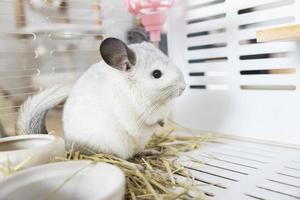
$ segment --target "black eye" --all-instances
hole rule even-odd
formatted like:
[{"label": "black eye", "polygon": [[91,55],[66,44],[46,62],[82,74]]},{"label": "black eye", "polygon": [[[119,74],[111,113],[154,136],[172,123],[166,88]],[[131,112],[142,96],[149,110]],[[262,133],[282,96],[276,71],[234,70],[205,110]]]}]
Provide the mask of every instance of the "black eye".
[{"label": "black eye", "polygon": [[152,76],[157,79],[158,79],[162,76],[162,72],[159,70],[155,70],[152,72]]}]

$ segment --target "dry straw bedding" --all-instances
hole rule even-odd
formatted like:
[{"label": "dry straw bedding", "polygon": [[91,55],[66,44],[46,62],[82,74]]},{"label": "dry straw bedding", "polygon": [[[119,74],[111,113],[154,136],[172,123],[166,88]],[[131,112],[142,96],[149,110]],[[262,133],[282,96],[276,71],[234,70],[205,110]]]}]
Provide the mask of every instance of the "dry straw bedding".
[{"label": "dry straw bedding", "polygon": [[[195,134],[195,131],[189,130],[173,122],[170,122],[167,128],[159,134],[154,134],[154,135],[144,151],[129,160],[124,160],[112,155],[103,153],[86,155],[71,149],[64,158],[56,158],[55,161],[80,160],[91,160],[91,163],[104,162],[117,166],[125,173],[126,179],[126,193],[125,198],[134,200],[139,199],[168,199],[206,199],[205,195],[201,190],[201,185],[197,185],[197,180],[196,182],[187,168],[183,166],[179,160],[180,156],[190,151],[200,148],[202,143],[208,140],[214,138],[211,134]],[[8,175],[20,170],[27,162],[26,160],[13,167],[0,167],[0,172]],[[198,164],[202,162],[193,158],[192,161]],[[178,132],[188,132],[192,134],[175,134]],[[55,191],[57,191],[65,184],[60,184]],[[70,176],[64,183],[68,182],[71,178]]]},{"label": "dry straw bedding", "polygon": [[[201,185],[198,185],[190,173],[189,169],[183,166],[178,160],[181,155],[199,148],[200,148],[202,143],[214,137],[210,134],[174,134],[178,131],[190,132],[195,132],[184,128],[172,122],[162,133],[154,134],[154,135],[144,151],[130,160],[124,160],[109,154],[102,154],[85,155],[78,152],[69,153],[67,160],[90,160],[94,162],[104,162],[118,166],[126,175],[126,199],[175,199],[206,199],[205,195],[201,190]],[[194,162],[201,163],[201,161],[193,160]]]}]

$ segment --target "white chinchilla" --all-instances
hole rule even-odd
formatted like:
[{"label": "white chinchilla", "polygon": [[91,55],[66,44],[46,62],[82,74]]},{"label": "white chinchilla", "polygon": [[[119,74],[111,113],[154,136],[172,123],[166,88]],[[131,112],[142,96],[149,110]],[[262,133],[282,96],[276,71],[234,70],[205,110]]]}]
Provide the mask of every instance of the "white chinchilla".
[{"label": "white chinchilla", "polygon": [[[68,96],[64,109],[63,118],[63,123],[65,135],[65,139],[69,147],[74,144],[75,148],[82,151],[99,152],[111,153],[120,157],[126,159],[143,150],[153,133],[166,122],[170,111],[172,100],[181,94],[185,88],[185,84],[182,73],[163,53],[150,43],[145,42],[138,44],[133,44],[128,46],[120,40],[113,38],[107,38],[100,44],[100,54],[104,60],[91,66],[79,79],[70,91],[64,87],[47,90],[39,94],[38,101],[35,96],[27,101],[22,107],[18,125],[19,129],[21,133],[46,133],[44,121],[46,111],[55,104],[62,100],[63,96]],[[44,107],[39,101],[47,101],[49,96],[52,96],[50,100],[55,103],[46,104]],[[30,113],[34,109],[41,111],[31,115],[23,113]],[[38,127],[38,130],[34,130],[33,127]],[[42,95],[45,99],[41,100]]]}]

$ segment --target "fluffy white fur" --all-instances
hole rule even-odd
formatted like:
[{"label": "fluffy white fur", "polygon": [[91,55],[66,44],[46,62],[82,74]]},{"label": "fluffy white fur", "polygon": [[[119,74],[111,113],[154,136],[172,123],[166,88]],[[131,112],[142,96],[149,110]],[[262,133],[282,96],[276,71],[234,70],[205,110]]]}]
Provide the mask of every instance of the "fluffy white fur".
[{"label": "fluffy white fur", "polygon": [[29,97],[23,104],[20,109],[17,122],[17,134],[32,134],[47,133],[45,125],[45,118],[48,111],[55,106],[64,100],[68,95],[70,91],[70,86],[56,85],[52,87],[39,93],[32,97]]},{"label": "fluffy white fur", "polygon": [[[170,111],[171,100],[181,94],[185,87],[185,83],[181,71],[169,61],[167,57],[151,44],[147,43],[129,45],[136,55],[136,63],[130,71],[122,71],[109,66],[103,61],[92,65],[78,80],[70,91],[69,87],[55,86],[36,95],[30,98],[22,105],[17,124],[19,134],[24,134],[47,133],[45,125],[45,120],[48,110],[52,108],[59,103],[69,95],[65,105],[63,116],[63,122],[66,142],[70,146],[74,144],[74,147],[82,151],[99,152],[111,153],[126,159],[143,150],[152,135],[159,126],[159,121],[166,121]],[[157,69],[163,72],[162,78],[156,79],[152,76],[152,72]]]},{"label": "fluffy white fur", "polygon": [[[126,159],[132,156],[143,149],[152,135],[157,129],[159,120],[166,120],[170,110],[171,100],[182,92],[185,87],[185,83],[181,71],[170,62],[167,57],[151,44],[147,43],[129,45],[129,47],[135,52],[137,60],[131,71],[127,72],[118,70],[108,65],[102,61],[91,66],[81,77],[74,86],[66,102],[63,115],[63,122],[66,142],[69,146],[74,144],[75,148],[82,150],[89,150],[93,152],[104,152],[111,153]],[[162,70],[163,76],[159,79],[153,78],[152,73],[155,69]],[[168,95],[162,95],[167,91],[169,91]],[[154,102],[156,106],[153,110]]]}]

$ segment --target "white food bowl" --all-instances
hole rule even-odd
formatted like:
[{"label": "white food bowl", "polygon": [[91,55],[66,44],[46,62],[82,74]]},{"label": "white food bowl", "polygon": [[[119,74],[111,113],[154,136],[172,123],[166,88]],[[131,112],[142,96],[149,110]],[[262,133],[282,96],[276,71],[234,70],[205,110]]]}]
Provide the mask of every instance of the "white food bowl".
[{"label": "white food bowl", "polygon": [[22,199],[26,200],[37,199],[42,200],[46,199],[57,200],[95,200],[93,199],[102,200],[120,200],[124,198],[125,188],[125,177],[123,172],[115,166],[105,163],[93,163],[90,161],[67,161],[65,162],[60,162],[37,166],[17,173],[7,178],[0,183],[0,195],[1,199],[12,200]]},{"label": "white food bowl", "polygon": [[63,139],[52,135],[21,135],[19,136],[15,136],[3,138],[0,139],[0,179],[2,179],[6,176],[16,171],[33,166],[41,164],[49,163],[55,156],[64,156],[65,150],[65,145]]}]

